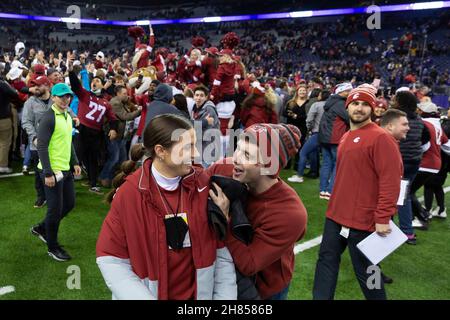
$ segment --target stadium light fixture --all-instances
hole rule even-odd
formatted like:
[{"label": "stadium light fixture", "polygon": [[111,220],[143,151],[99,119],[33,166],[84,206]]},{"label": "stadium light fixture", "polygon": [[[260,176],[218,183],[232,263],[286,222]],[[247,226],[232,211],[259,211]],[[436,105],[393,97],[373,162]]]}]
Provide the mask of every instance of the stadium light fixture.
[{"label": "stadium light fixture", "polygon": [[[238,21],[278,19],[303,18],[338,15],[361,14],[366,14],[368,7],[359,7],[355,8],[347,8],[320,10],[300,11],[277,13],[246,15],[226,16],[204,17],[180,19],[167,19],[151,20],[152,25],[180,24],[201,23],[212,23]],[[111,25],[122,26],[147,25],[151,22],[148,20],[126,21],[91,19],[77,19],[66,17],[58,17],[38,16],[17,14],[5,13],[0,13],[0,19],[33,20],[55,22]],[[387,5],[379,6],[381,12],[394,12],[399,11],[422,10],[448,8],[450,7],[450,1],[434,1],[432,2],[426,2],[410,3],[394,5]]]},{"label": "stadium light fixture", "polygon": [[150,21],[148,20],[138,20],[140,21],[136,21],[136,25],[141,26],[149,25],[150,23]]},{"label": "stadium light fixture", "polygon": [[290,12],[289,15],[292,18],[297,18],[308,17],[312,17],[313,15],[313,11],[298,11],[296,12]]},{"label": "stadium light fixture", "polygon": [[214,23],[221,22],[222,20],[222,18],[218,16],[214,17],[207,17],[203,18],[203,22],[208,23]]},{"label": "stadium light fixture", "polygon": [[417,10],[432,9],[436,9],[443,8],[444,6],[444,1],[434,1],[436,2],[419,3],[415,3],[411,5],[413,10]]}]

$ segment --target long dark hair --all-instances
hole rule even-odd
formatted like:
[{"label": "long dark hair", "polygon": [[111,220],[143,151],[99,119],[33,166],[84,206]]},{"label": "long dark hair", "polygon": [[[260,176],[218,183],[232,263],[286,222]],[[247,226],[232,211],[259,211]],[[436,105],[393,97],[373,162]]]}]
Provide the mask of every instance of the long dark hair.
[{"label": "long dark hair", "polygon": [[160,145],[167,149],[171,148],[177,141],[172,141],[172,134],[175,130],[180,129],[188,130],[192,129],[192,124],[186,119],[180,116],[172,114],[163,114],[152,119],[146,127],[143,133],[143,144],[136,144],[131,147],[130,151],[131,159],[123,162],[120,167],[120,171],[113,179],[112,184],[114,189],[106,195],[106,202],[111,203],[118,188],[125,182],[125,178],[136,170],[138,166],[138,161],[145,155],[154,158],[154,149],[156,145]]}]

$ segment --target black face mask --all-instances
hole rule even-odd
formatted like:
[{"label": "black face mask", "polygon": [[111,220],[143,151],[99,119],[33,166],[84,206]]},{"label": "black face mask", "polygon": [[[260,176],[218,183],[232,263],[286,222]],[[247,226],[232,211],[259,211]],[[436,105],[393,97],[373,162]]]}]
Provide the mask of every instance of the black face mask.
[{"label": "black face mask", "polygon": [[164,221],[166,232],[166,236],[167,244],[174,250],[179,250],[183,248],[184,240],[188,231],[188,226],[184,219],[180,216],[176,216],[164,219]]}]

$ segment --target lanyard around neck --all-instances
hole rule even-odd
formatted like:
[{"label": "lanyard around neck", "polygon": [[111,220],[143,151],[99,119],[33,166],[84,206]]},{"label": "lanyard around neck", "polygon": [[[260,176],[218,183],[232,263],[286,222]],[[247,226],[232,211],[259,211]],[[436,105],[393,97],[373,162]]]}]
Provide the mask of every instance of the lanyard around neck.
[{"label": "lanyard around neck", "polygon": [[156,185],[162,202],[167,213],[177,216],[178,213],[180,213],[180,206],[182,210],[182,206],[181,204],[182,200],[182,192],[183,194],[181,182],[179,185],[178,198],[177,208],[175,212],[172,207],[169,203],[166,198],[161,191],[161,189],[152,173],[152,178]]}]

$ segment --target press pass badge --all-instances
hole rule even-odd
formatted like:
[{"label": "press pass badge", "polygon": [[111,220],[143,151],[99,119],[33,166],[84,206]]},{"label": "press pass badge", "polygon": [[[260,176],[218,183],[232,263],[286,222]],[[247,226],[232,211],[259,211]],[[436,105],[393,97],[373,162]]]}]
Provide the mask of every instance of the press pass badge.
[{"label": "press pass badge", "polygon": [[340,233],[340,235],[347,239],[349,236],[350,229],[344,226],[342,226]]},{"label": "press pass badge", "polygon": [[56,172],[55,172],[54,176],[55,175],[56,182],[60,182],[64,177],[63,173],[60,171]]},{"label": "press pass badge", "polygon": [[168,245],[170,250],[178,250],[184,248],[191,247],[191,244],[189,232],[187,214],[185,213],[178,213],[177,215],[169,214],[165,215],[164,223],[166,228],[166,236]]}]

